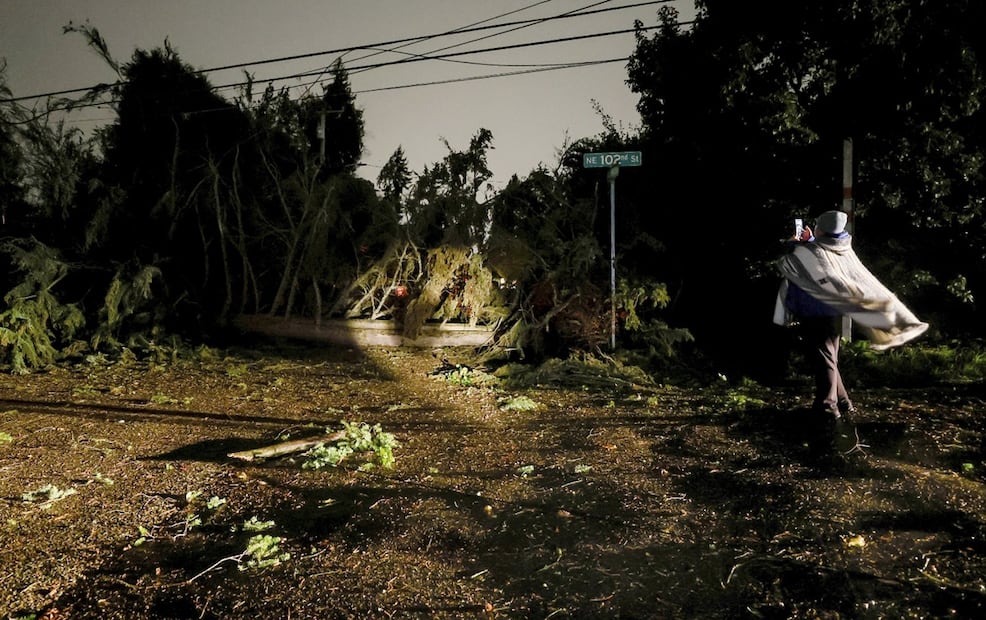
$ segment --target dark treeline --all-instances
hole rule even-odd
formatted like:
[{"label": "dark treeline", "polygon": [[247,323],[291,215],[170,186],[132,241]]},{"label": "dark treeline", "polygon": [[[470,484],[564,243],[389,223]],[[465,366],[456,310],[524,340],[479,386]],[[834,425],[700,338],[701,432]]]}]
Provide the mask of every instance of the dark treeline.
[{"label": "dark treeline", "polygon": [[252,84],[227,101],[168,45],[115,62],[95,28],[70,26],[119,73],[119,83],[97,87],[80,100],[48,102],[54,108],[112,100],[116,119],[91,137],[16,105],[0,74],[0,197],[4,267],[0,340],[7,360],[20,370],[43,365],[67,353],[144,346],[174,335],[198,340],[221,336],[238,315],[395,318],[411,336],[427,321],[448,320],[496,324],[501,346],[533,357],[606,347],[610,338],[609,190],[604,169],[582,169],[583,152],[641,150],[644,166],[621,169],[617,184],[618,345],[641,352],[657,365],[685,351],[702,355],[724,371],[769,375],[775,368],[750,368],[750,353],[763,357],[784,338],[770,320],[778,278],[772,264],[794,221],[843,204],[843,144],[852,141],[855,248],[872,270],[932,327],[928,341],[979,339],[984,321],[976,301],[986,282],[982,191],[986,140],[983,110],[986,6],[976,0],[838,0],[822,3],[701,1],[694,25],[682,29],[672,8],[658,10],[659,30],[639,32],[626,83],[640,97],[641,127],[621,129],[600,109],[603,132],[566,144],[557,166],[514,176],[496,193],[485,159],[495,137],[481,127],[465,147],[448,144],[448,156],[413,175],[399,147],[372,183],[354,175],[362,154],[364,122],[343,66],[337,64],[321,94],[291,99],[286,91]]}]

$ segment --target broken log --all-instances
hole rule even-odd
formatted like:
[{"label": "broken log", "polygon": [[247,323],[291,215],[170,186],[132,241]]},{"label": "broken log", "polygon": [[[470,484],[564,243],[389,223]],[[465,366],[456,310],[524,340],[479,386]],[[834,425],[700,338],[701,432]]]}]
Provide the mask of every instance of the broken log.
[{"label": "broken log", "polygon": [[228,457],[246,461],[260,460],[282,456],[288,454],[305,451],[315,447],[320,444],[324,444],[342,439],[346,436],[346,431],[338,431],[333,433],[317,437],[287,441],[267,446],[237,452],[229,453]]}]

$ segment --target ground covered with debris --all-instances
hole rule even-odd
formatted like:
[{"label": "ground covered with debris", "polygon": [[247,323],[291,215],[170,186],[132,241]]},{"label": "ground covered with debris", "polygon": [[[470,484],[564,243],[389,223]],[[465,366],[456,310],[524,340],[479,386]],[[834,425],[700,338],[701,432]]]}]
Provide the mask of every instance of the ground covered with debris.
[{"label": "ground covered with debris", "polygon": [[[620,379],[578,368],[562,382],[520,387],[456,360],[454,353],[386,348],[362,350],[269,342],[246,348],[202,352],[192,360],[108,362],[99,358],[28,375],[0,375],[0,615],[11,618],[872,618],[985,617],[986,608],[986,499],[982,388],[854,391],[860,413],[837,425],[810,419],[798,389],[685,388]],[[285,442],[309,443],[345,425],[387,439],[394,463],[387,468],[381,454],[358,446],[333,465]]]}]

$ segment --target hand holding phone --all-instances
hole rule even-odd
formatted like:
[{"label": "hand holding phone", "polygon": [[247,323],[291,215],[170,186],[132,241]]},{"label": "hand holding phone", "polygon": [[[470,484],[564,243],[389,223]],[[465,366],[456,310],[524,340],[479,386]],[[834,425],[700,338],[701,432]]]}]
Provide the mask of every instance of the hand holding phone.
[{"label": "hand holding phone", "polygon": [[813,233],[810,227],[804,226],[802,218],[797,218],[794,220],[795,228],[795,233],[793,238],[798,241],[809,241],[813,238]]}]

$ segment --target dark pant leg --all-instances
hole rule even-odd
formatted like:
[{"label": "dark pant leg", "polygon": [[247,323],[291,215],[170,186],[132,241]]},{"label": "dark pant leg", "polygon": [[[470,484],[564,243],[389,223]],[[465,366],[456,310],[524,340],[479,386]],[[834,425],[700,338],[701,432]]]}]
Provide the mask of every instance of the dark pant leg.
[{"label": "dark pant leg", "polygon": [[839,369],[839,349],[841,338],[842,317],[836,317],[819,317],[805,318],[800,321],[806,356],[815,382],[815,390],[813,402],[813,408],[821,410],[837,412],[840,403],[848,407],[850,402]]}]

